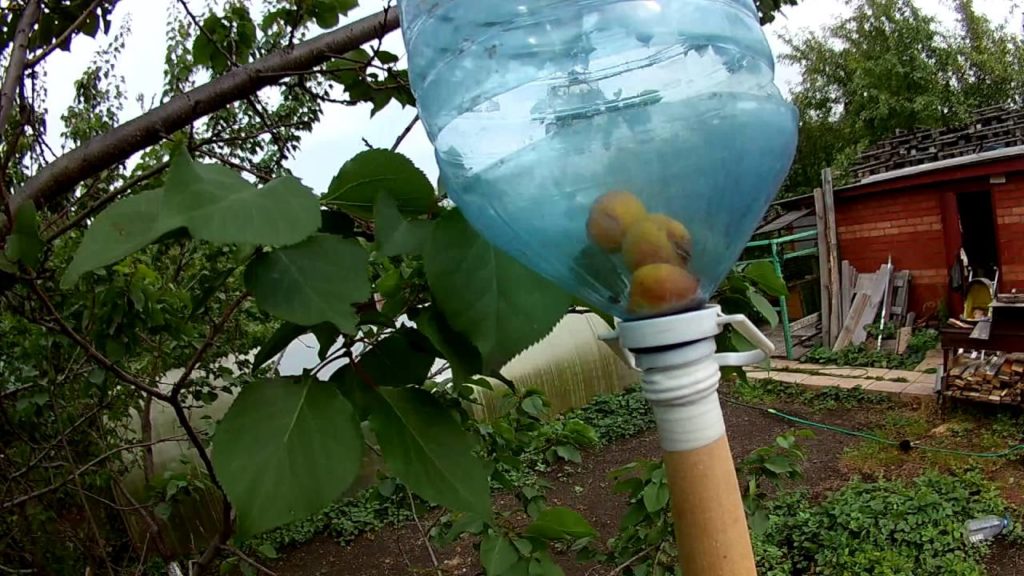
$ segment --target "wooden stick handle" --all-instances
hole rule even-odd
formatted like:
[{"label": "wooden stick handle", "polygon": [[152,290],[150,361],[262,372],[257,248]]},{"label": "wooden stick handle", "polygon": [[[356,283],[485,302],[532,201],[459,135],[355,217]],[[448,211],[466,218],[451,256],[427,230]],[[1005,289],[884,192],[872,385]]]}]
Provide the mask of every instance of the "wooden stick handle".
[{"label": "wooden stick handle", "polygon": [[756,567],[736,474],[727,438],[723,436],[710,444],[688,451],[667,452],[664,457],[668,484],[670,488],[673,516],[682,572],[687,576],[756,576]]}]

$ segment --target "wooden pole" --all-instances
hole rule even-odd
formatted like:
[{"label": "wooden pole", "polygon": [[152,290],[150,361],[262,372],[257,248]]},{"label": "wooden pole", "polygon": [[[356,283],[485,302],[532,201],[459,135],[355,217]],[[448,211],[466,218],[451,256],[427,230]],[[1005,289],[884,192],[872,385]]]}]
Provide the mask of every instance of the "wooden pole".
[{"label": "wooden pole", "polygon": [[825,168],[822,173],[822,195],[827,237],[827,246],[830,304],[829,343],[834,344],[837,339],[845,319],[840,317],[841,304],[840,299],[841,287],[840,270],[833,190],[832,172],[830,168]]},{"label": "wooden pole", "polygon": [[727,439],[724,435],[712,443],[689,451],[667,452],[664,456],[668,484],[670,488],[673,516],[682,574],[700,576],[756,576],[756,567],[734,464]]},{"label": "wooden pole", "polygon": [[845,320],[842,314],[843,304],[841,297],[841,278],[837,239],[831,170],[827,168],[822,172],[822,187],[814,190],[815,209],[818,234],[819,273],[822,313],[822,340],[824,345],[831,347],[835,344]]},{"label": "wooden pole", "polygon": [[819,268],[820,303],[821,307],[822,344],[830,349],[834,342],[831,338],[831,327],[830,323],[832,318],[831,312],[832,290],[829,285],[829,258],[827,225],[823,192],[822,188],[815,188],[814,192]]}]

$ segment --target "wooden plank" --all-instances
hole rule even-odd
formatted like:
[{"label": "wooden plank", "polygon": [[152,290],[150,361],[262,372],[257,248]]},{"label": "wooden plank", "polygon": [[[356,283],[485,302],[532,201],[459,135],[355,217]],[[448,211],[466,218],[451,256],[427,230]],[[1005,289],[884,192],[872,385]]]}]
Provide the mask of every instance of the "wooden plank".
[{"label": "wooden plank", "polygon": [[871,287],[875,285],[877,273],[868,273],[866,274],[858,274],[856,284],[853,290],[854,295],[870,291]]},{"label": "wooden plank", "polygon": [[813,326],[821,320],[822,314],[819,312],[806,316],[790,323],[790,327],[791,333],[795,333],[805,328]]},{"label": "wooden plank", "polygon": [[886,264],[888,278],[886,282],[883,286],[883,292],[882,297],[880,318],[887,324],[889,323],[890,309],[892,303],[893,297],[894,282],[893,273],[891,264]]},{"label": "wooden plank", "polygon": [[854,270],[851,264],[847,260],[843,260],[841,264],[841,273],[840,302],[841,311],[840,316],[844,321],[848,315],[853,296],[853,278]]},{"label": "wooden plank", "polygon": [[864,326],[873,322],[878,313],[882,300],[884,296],[883,292],[890,279],[890,267],[883,265],[880,269],[876,276],[876,281],[869,294],[870,298],[868,305],[862,317],[855,326],[852,339],[852,344],[858,344],[865,341],[867,334]]},{"label": "wooden plank", "polygon": [[852,343],[856,322],[863,314],[871,299],[869,294],[865,292],[861,292],[856,295],[850,309],[850,313],[841,331],[832,350],[839,351]]},{"label": "wooden plank", "polygon": [[906,315],[906,319],[903,326],[909,327],[913,327],[916,319],[916,312],[910,312]]},{"label": "wooden plank", "polygon": [[828,241],[826,215],[822,188],[814,188],[814,195],[819,267],[819,280],[821,315],[823,345],[827,347],[832,345],[830,338],[831,330],[830,324],[831,317],[832,293],[835,288],[829,285],[829,260],[827,247]]},{"label": "wooden plank", "polygon": [[[824,248],[828,255],[827,259],[829,275],[830,297],[828,343],[834,343],[838,337],[844,319],[840,317],[841,308],[839,291],[840,283],[840,266],[834,204],[832,172],[830,168],[825,168],[822,173],[822,192],[825,214],[827,237],[827,244]],[[820,245],[819,251],[823,249]]]},{"label": "wooden plank", "polygon": [[913,327],[901,327],[898,332],[897,337],[896,353],[902,355],[906,350],[912,337]]}]

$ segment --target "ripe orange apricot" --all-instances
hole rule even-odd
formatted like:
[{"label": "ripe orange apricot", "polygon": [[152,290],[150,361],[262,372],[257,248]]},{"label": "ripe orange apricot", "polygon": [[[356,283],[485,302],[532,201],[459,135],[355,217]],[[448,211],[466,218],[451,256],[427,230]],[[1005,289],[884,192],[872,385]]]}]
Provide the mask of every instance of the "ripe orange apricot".
[{"label": "ripe orange apricot", "polygon": [[636,270],[646,265],[658,263],[666,263],[681,267],[688,263],[679,253],[676,246],[671,240],[663,222],[651,216],[646,216],[629,227],[622,245],[622,253],[625,264],[631,270]]},{"label": "ripe orange apricot", "polygon": [[661,213],[649,214],[648,218],[662,226],[665,231],[669,241],[682,260],[684,266],[688,264],[692,253],[692,238],[688,229],[679,221]]},{"label": "ripe orange apricot", "polygon": [[655,263],[640,268],[633,272],[629,295],[628,309],[632,314],[647,315],[662,313],[680,309],[693,301],[699,291],[699,282],[691,273],[682,268],[664,263]]},{"label": "ripe orange apricot", "polygon": [[622,247],[622,243],[627,231],[631,225],[646,215],[646,210],[641,200],[629,191],[620,190],[606,193],[599,197],[594,203],[591,208],[586,225],[588,236],[593,243],[608,252],[618,252]]}]

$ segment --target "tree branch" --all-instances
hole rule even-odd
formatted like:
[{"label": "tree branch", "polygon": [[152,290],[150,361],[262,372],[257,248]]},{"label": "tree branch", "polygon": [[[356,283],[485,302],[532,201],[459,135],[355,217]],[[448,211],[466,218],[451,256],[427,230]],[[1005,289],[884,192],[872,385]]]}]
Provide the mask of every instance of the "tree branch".
[{"label": "tree branch", "polygon": [[60,488],[88,469],[96,465],[110,457],[123,451],[141,448],[160,443],[173,441],[178,442],[185,440],[180,437],[171,437],[153,441],[127,445],[112,449],[105,453],[98,456],[83,466],[61,480],[45,488],[40,489],[28,494],[12,499],[0,505],[0,510],[6,510],[13,507],[51,492]]},{"label": "tree branch", "polygon": [[94,0],[94,2],[87,8],[81,14],[66,30],[41,52],[28,59],[25,65],[28,68],[33,68],[57,49],[67,40],[69,36],[79,29],[88,18],[105,0]]},{"label": "tree branch", "polygon": [[218,322],[211,327],[205,340],[192,356],[182,374],[174,384],[171,392],[172,396],[176,396],[185,386],[194,371],[216,339],[222,332],[224,328],[243,303],[249,296],[248,292],[244,292],[233,301],[223,313]]},{"label": "tree branch", "polygon": [[168,160],[154,166],[148,170],[126,181],[120,186],[110,191],[95,202],[77,213],[63,225],[45,238],[45,242],[49,243],[71,230],[121,196],[137,185],[149,180],[166,170],[170,164]]},{"label": "tree branch", "polygon": [[419,116],[417,113],[405,128],[400,134],[395,141],[392,146],[390,150],[392,152],[396,152],[399,146],[412,130],[416,124],[419,120]]},{"label": "tree branch", "polygon": [[375,38],[385,35],[399,27],[398,10],[390,10],[363,18],[342,27],[234,69],[207,83],[170,99],[166,103],[91,140],[63,155],[37,172],[12,199],[12,210],[26,201],[48,201],[71,193],[77,184],[130,157],[135,153],[186,127],[199,119],[277,82],[281,71],[310,69],[329,61],[329,53],[348,52]]},{"label": "tree branch", "polygon": [[56,329],[73,341],[81,348],[98,364],[110,372],[121,381],[148,395],[166,402],[171,400],[170,396],[144,383],[136,377],[126,372],[115,364],[94,348],[92,344],[72,329],[64,320],[58,312],[46,294],[35,281],[31,281],[31,286],[56,324]]},{"label": "tree branch", "polygon": [[[11,46],[11,52],[0,93],[0,136],[5,132],[9,118],[14,105],[15,96],[22,82],[26,59],[29,37],[40,15],[40,0],[29,0],[21,14]],[[0,181],[0,194],[5,206],[9,206],[10,214],[14,215],[14,207],[9,205],[10,201],[9,194],[4,184]]]}]

